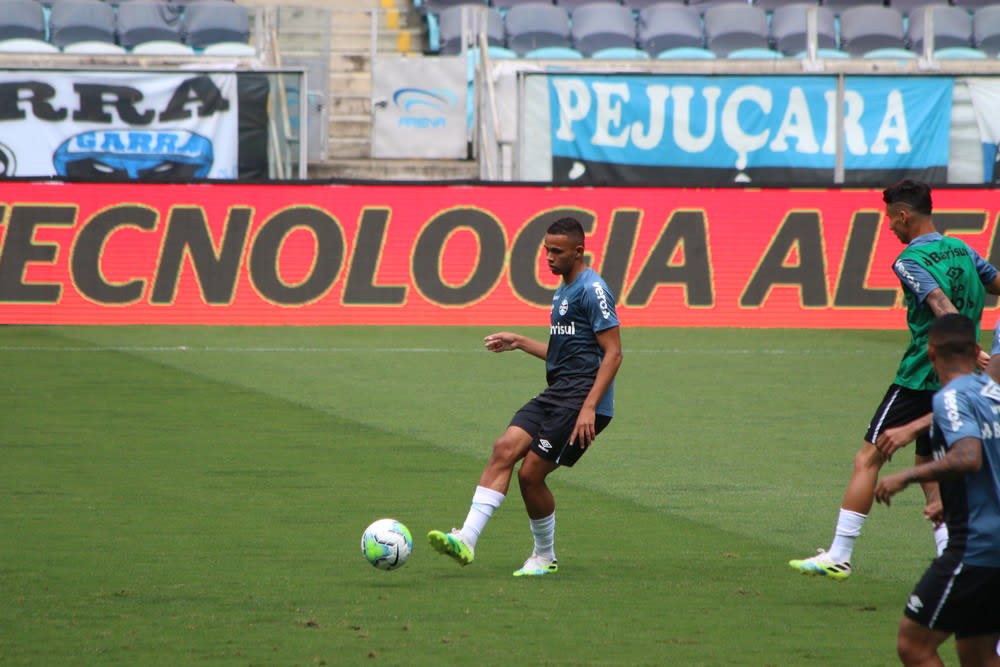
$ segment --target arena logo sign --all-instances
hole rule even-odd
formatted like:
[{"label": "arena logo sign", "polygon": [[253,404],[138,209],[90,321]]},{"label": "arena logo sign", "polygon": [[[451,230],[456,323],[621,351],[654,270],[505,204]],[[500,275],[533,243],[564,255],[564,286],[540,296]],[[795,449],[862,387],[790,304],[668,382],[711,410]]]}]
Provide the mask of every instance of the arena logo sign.
[{"label": "arena logo sign", "polygon": [[[595,215],[579,209],[557,209],[536,213],[509,241],[504,225],[488,211],[461,207],[437,213],[421,225],[408,248],[387,257],[384,248],[393,246],[389,208],[363,208],[351,246],[342,225],[331,213],[314,206],[294,206],[277,211],[256,225],[252,207],[230,207],[220,233],[215,235],[203,208],[178,205],[162,212],[148,206],[121,203],[104,209],[85,221],[78,220],[77,206],[66,204],[0,206],[0,219],[5,225],[0,256],[0,303],[58,304],[65,290],[72,289],[93,303],[104,305],[173,304],[180,290],[196,289],[182,269],[189,265],[202,301],[210,305],[232,305],[240,289],[251,289],[258,299],[278,306],[298,306],[319,302],[342,279],[341,304],[359,306],[406,306],[412,288],[430,303],[443,308],[469,306],[491,296],[505,277],[512,293],[521,301],[542,308],[550,307],[553,290],[539,278],[539,253],[546,229],[554,217],[572,213],[581,218],[588,233],[596,227]],[[789,210],[744,282],[738,308],[760,309],[777,286],[797,289],[802,307],[894,308],[899,290],[866,287],[881,219],[877,212],[856,212],[842,258],[827,257],[818,212]],[[717,307],[714,276],[722,267],[712,267],[708,217],[702,210],[672,210],[649,247],[638,247],[639,211],[617,210],[609,221],[600,272],[623,306],[642,309],[650,305],[660,288],[681,288],[687,308]],[[474,235],[477,247],[472,270],[462,282],[450,282],[442,273],[441,258],[459,231]],[[284,249],[294,231],[308,232],[311,241],[306,273],[293,283],[283,278]],[[986,213],[939,211],[935,218],[941,229],[984,229]],[[408,261],[408,283],[384,284],[376,280],[382,261],[399,261]],[[45,242],[44,228],[69,228],[73,235],[63,243]],[[65,280],[42,279],[32,270],[63,267]],[[829,276],[826,267],[838,261],[840,271]],[[107,266],[118,266],[111,279]],[[117,234],[130,241],[116,244]],[[990,246],[1000,252],[996,238]]]},{"label": "arena logo sign", "polygon": [[[713,167],[786,166],[832,167],[836,153],[838,104],[835,79],[821,78],[806,82],[770,77],[753,81],[736,77],[594,77],[550,76],[554,154],[593,160],[637,164]],[[843,125],[846,156],[866,164],[888,155],[897,162],[928,161],[933,164],[947,160],[947,121],[929,117],[924,108],[951,100],[951,81],[932,83],[854,78],[844,93]],[[914,156],[914,147],[930,133],[934,140]]]}]

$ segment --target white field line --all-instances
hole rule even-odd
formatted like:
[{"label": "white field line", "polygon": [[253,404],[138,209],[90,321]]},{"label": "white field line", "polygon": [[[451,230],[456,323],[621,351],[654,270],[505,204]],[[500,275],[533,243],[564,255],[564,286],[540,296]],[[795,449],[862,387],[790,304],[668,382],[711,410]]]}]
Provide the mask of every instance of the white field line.
[{"label": "white field line", "polygon": [[[179,345],[150,346],[138,345],[104,345],[96,344],[92,346],[56,346],[0,345],[0,352],[40,352],[85,353],[117,352],[126,353],[168,353],[185,352],[253,354],[354,354],[365,353],[388,354],[433,354],[482,353],[486,350],[461,348],[353,347],[259,347]],[[657,355],[719,355],[723,356],[768,355],[780,356],[787,355],[814,355],[877,354],[870,349],[857,349],[853,350],[805,349],[671,348],[644,349],[640,348],[626,348],[626,354]]]}]

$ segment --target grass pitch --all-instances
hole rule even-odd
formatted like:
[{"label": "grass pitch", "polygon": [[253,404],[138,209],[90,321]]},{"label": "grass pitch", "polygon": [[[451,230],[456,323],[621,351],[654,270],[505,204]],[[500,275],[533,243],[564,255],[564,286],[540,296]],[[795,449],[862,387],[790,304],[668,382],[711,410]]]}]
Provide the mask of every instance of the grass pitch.
[{"label": "grass pitch", "polygon": [[[797,575],[785,563],[828,545],[855,450],[903,351],[905,332],[626,329],[616,419],[580,464],[550,477],[557,502],[559,574],[540,579],[511,578],[532,547],[516,484],[480,540],[476,562],[463,569],[426,547],[425,532],[460,525],[491,445],[513,412],[543,386],[544,366],[524,353],[488,354],[480,345],[487,328],[66,328],[2,327],[0,331],[0,600],[0,663],[7,665],[845,665],[895,665],[895,630],[907,595],[934,552],[918,489],[909,489],[889,508],[875,506],[855,553],[855,575],[843,584]],[[386,573],[368,566],[359,552],[360,534],[368,522],[385,515],[399,518],[415,533],[415,553],[404,569]],[[910,464],[912,451],[903,451],[889,469]],[[942,652],[947,664],[957,664],[950,642]]]}]

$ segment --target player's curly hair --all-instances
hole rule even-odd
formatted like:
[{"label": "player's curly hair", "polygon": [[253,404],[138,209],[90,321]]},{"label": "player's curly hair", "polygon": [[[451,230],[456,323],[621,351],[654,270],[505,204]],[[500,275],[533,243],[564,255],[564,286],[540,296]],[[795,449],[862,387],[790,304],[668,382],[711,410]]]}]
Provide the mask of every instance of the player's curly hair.
[{"label": "player's curly hair", "polygon": [[884,189],[883,194],[883,200],[887,205],[898,204],[903,204],[918,213],[929,216],[932,212],[931,188],[925,183],[909,179],[905,179]]}]

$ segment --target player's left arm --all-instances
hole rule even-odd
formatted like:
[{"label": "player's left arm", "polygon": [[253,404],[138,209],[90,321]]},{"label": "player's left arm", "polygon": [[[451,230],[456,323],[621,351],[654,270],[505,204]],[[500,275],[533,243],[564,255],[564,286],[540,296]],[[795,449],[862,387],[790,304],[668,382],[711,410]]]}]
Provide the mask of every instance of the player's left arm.
[{"label": "player's left arm", "polygon": [[904,489],[910,484],[916,482],[927,482],[966,475],[978,471],[982,465],[982,440],[972,436],[959,439],[951,447],[943,458],[925,463],[880,479],[876,487],[875,496],[878,502],[889,505],[891,497]]},{"label": "player's left arm", "polygon": [[623,357],[620,335],[620,326],[615,326],[595,333],[596,339],[603,352],[603,358],[598,370],[594,383],[581,408],[573,431],[570,437],[570,442],[586,449],[596,436],[596,408],[601,399],[610,387],[621,365]]}]

